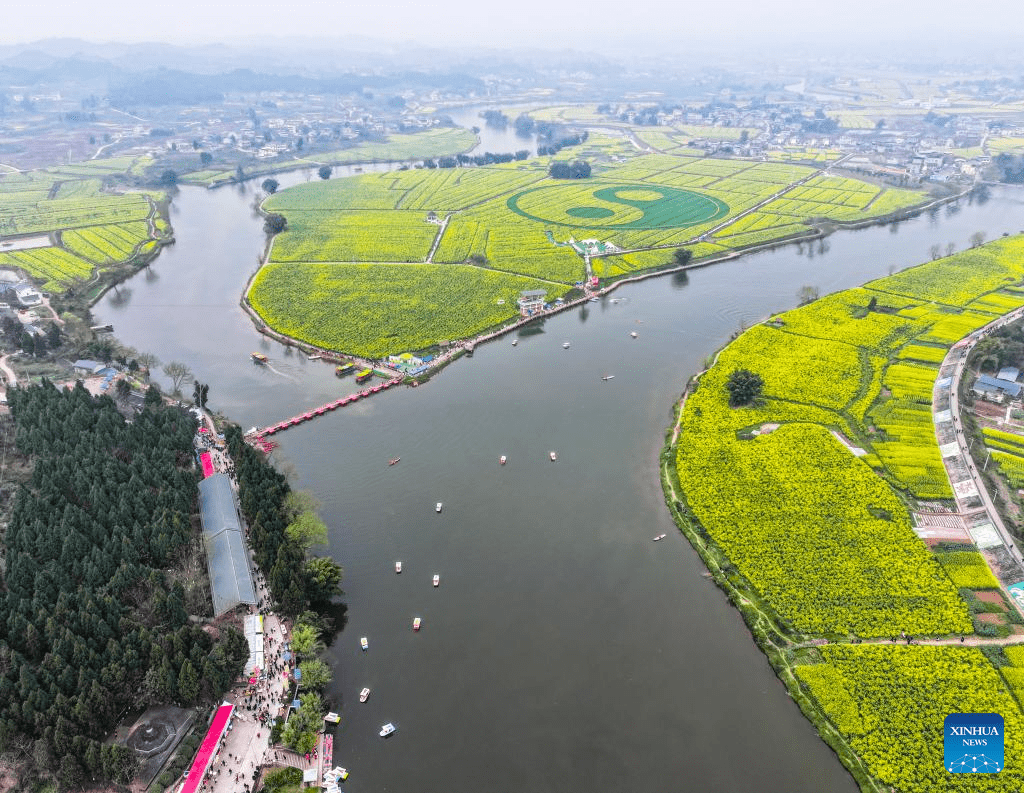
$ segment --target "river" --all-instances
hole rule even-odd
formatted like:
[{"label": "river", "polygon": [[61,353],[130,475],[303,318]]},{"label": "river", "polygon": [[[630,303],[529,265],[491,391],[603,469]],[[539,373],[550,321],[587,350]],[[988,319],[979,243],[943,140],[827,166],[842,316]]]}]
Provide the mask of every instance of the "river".
[{"label": "river", "polygon": [[[342,709],[334,760],[353,772],[345,790],[555,791],[626,790],[853,792],[856,784],[786,694],[740,620],[668,518],[659,483],[657,460],[673,404],[692,372],[741,325],[794,305],[799,287],[813,284],[825,295],[925,260],[932,244],[967,246],[970,234],[982,229],[990,239],[1024,227],[1024,193],[1000,187],[989,200],[883,227],[834,234],[822,243],[791,247],[621,288],[609,298],[546,320],[542,332],[484,345],[424,386],[387,392],[283,433],[275,460],[322,500],[332,553],[343,565],[349,623],[328,652],[337,676],[329,692]],[[261,337],[237,303],[244,284],[257,265],[263,239],[251,184],[209,190],[183,187],[171,206],[177,244],[93,309],[98,323],[111,323],[122,342],[189,365],[210,388],[210,405],[247,426],[270,424],[354,389],[327,366]],[[251,365],[252,351],[265,351],[272,367]],[[390,720],[398,733],[384,742],[376,732]],[[302,173],[278,177],[284,187],[308,177]],[[363,685],[374,690],[366,705],[356,699]],[[424,618],[420,634],[410,631],[413,616]],[[359,651],[359,636],[369,637],[369,652]]]}]

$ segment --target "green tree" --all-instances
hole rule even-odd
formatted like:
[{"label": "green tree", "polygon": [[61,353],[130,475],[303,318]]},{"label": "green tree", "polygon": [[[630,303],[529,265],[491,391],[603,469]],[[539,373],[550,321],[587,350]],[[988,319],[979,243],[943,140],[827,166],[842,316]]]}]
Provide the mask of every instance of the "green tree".
[{"label": "green tree", "polygon": [[263,190],[269,194],[275,194],[279,186],[279,182],[275,179],[271,178],[268,178],[263,181],[261,186]]},{"label": "green tree", "polygon": [[178,678],[178,700],[183,706],[187,707],[195,704],[199,694],[199,675],[192,663],[190,659],[186,659],[181,668]]},{"label": "green tree", "polygon": [[213,159],[213,157],[211,153],[205,151],[200,153],[200,161],[201,165],[205,167],[210,165]]},{"label": "green tree", "polygon": [[303,549],[307,549],[316,544],[325,544],[327,540],[327,526],[312,512],[303,512],[285,528],[287,537]]},{"label": "green tree", "polygon": [[264,232],[271,235],[283,232],[287,227],[287,220],[284,215],[277,213],[270,213],[266,215],[264,222]]},{"label": "green tree", "polygon": [[301,673],[301,685],[305,688],[316,690],[321,690],[334,678],[328,665],[319,659],[314,658],[303,662],[298,666]]},{"label": "green tree", "polygon": [[291,646],[292,650],[298,655],[304,657],[314,656],[325,649],[325,645],[319,637],[319,633],[314,627],[301,623],[297,623],[292,631]]},{"label": "green tree", "polygon": [[819,298],[820,293],[817,287],[810,285],[804,285],[799,289],[797,295],[800,306],[805,305],[815,301]]},{"label": "green tree", "polygon": [[131,387],[129,383],[126,379],[121,378],[117,380],[115,390],[117,398],[122,402],[127,400],[131,392]]},{"label": "green tree", "polygon": [[331,166],[327,165],[323,165],[318,169],[318,173],[319,177],[323,180],[327,180],[331,177],[333,170]]},{"label": "green tree", "polygon": [[725,387],[729,393],[729,406],[734,407],[739,407],[751,405],[759,399],[762,393],[764,384],[761,377],[747,369],[735,369],[728,377]]},{"label": "green tree", "polygon": [[172,187],[176,185],[178,181],[178,176],[177,172],[171,169],[167,169],[161,174],[160,183],[163,186]]},{"label": "green tree", "polygon": [[162,397],[159,388],[153,383],[147,390],[144,399],[144,406],[149,407],[154,407],[162,404]]},{"label": "green tree", "polygon": [[692,252],[690,249],[682,248],[678,248],[673,251],[673,259],[675,264],[684,265],[688,263],[692,258]]},{"label": "green tree", "polygon": [[341,594],[340,585],[343,573],[341,566],[328,557],[316,557],[305,562],[305,568],[307,579],[306,593],[313,606],[327,604],[336,596]]}]

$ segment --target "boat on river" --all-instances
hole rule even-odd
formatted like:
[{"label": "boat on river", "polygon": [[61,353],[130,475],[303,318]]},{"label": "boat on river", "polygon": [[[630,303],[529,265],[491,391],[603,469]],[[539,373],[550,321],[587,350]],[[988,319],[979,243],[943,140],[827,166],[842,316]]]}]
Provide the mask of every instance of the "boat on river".
[{"label": "boat on river", "polygon": [[419,631],[421,626],[421,617],[416,617],[413,621],[413,626],[412,626],[414,631]]},{"label": "boat on river", "polygon": [[355,367],[353,363],[349,362],[347,363],[341,364],[335,367],[335,372],[336,376],[341,377],[350,374],[355,371]]},{"label": "boat on river", "polygon": [[315,360],[320,360],[322,356],[318,354],[311,354],[313,355],[308,355],[308,360],[314,361]]},{"label": "boat on river", "polygon": [[397,458],[390,459],[388,464],[390,465],[388,466],[393,466],[399,462],[401,458],[399,457],[395,457]]},{"label": "boat on river", "polygon": [[393,723],[385,723],[381,728],[379,733],[380,737],[385,738],[396,732],[396,728],[397,729]]},{"label": "boat on river", "polygon": [[570,342],[567,341],[562,343],[564,344],[562,345],[563,349],[569,349],[571,345]]},{"label": "boat on river", "polygon": [[442,502],[437,502],[436,505],[435,510],[438,514],[442,512],[443,504]]},{"label": "boat on river", "polygon": [[557,461],[557,455],[555,451],[550,451],[549,454],[551,461]]},{"label": "boat on river", "polygon": [[361,649],[364,651],[368,650],[368,641],[367,637],[360,637],[360,643]]},{"label": "boat on river", "polygon": [[362,370],[356,374],[356,379],[355,377],[357,383],[362,383],[368,380],[372,377],[373,373],[372,369],[367,368]]},{"label": "boat on river", "polygon": [[657,542],[663,539],[667,536],[665,533],[663,533],[653,538],[653,541]]},{"label": "boat on river", "polygon": [[359,696],[359,700],[362,704],[366,702],[370,694],[370,687],[364,687],[361,691]]},{"label": "boat on river", "polygon": [[402,572],[402,562],[400,561],[396,561],[395,564],[395,570],[398,575]]},{"label": "boat on river", "polygon": [[254,363],[262,365],[266,365],[268,362],[268,358],[265,354],[257,352],[251,353],[251,358]]},{"label": "boat on river", "polygon": [[518,339],[514,339],[511,344],[512,344],[513,347],[517,346],[518,342]]},{"label": "boat on river", "polygon": [[604,381],[609,381],[610,379],[614,379],[615,375],[607,375],[602,377],[603,382]]},{"label": "boat on river", "polygon": [[433,585],[435,588],[439,586],[439,583],[440,579],[439,574],[434,574],[432,581]]},{"label": "boat on river", "polygon": [[505,455],[501,455],[503,456],[500,456],[499,461],[500,465],[505,465],[507,461],[507,457]]}]

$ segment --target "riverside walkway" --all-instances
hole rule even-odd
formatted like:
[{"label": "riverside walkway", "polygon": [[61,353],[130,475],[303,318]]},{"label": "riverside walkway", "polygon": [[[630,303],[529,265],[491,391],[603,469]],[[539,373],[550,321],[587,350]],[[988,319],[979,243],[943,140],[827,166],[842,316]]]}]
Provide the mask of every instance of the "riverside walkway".
[{"label": "riverside walkway", "polygon": [[338,408],[358,401],[388,389],[401,383],[403,379],[396,377],[385,382],[342,397],[312,410],[305,412],[263,428],[255,428],[246,433],[245,438],[248,442],[264,451],[268,451],[274,446],[269,437],[284,430],[321,416]]}]

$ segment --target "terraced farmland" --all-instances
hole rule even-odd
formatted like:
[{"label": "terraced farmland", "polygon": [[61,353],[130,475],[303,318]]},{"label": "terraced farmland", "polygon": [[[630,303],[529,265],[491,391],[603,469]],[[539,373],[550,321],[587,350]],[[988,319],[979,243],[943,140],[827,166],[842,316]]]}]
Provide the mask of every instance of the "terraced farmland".
[{"label": "terraced farmland", "polygon": [[[118,194],[104,189],[101,178],[137,168],[150,162],[145,158],[117,158],[61,167],[48,172],[0,174],[0,235],[7,237],[50,235],[54,246],[0,253],[0,266],[18,268],[40,282],[45,290],[59,292],[93,278],[98,269],[116,266],[153,250],[158,237],[169,235],[169,228],[156,211],[156,203],[162,196],[138,192]],[[151,230],[151,223],[157,228],[156,235]]]}]

